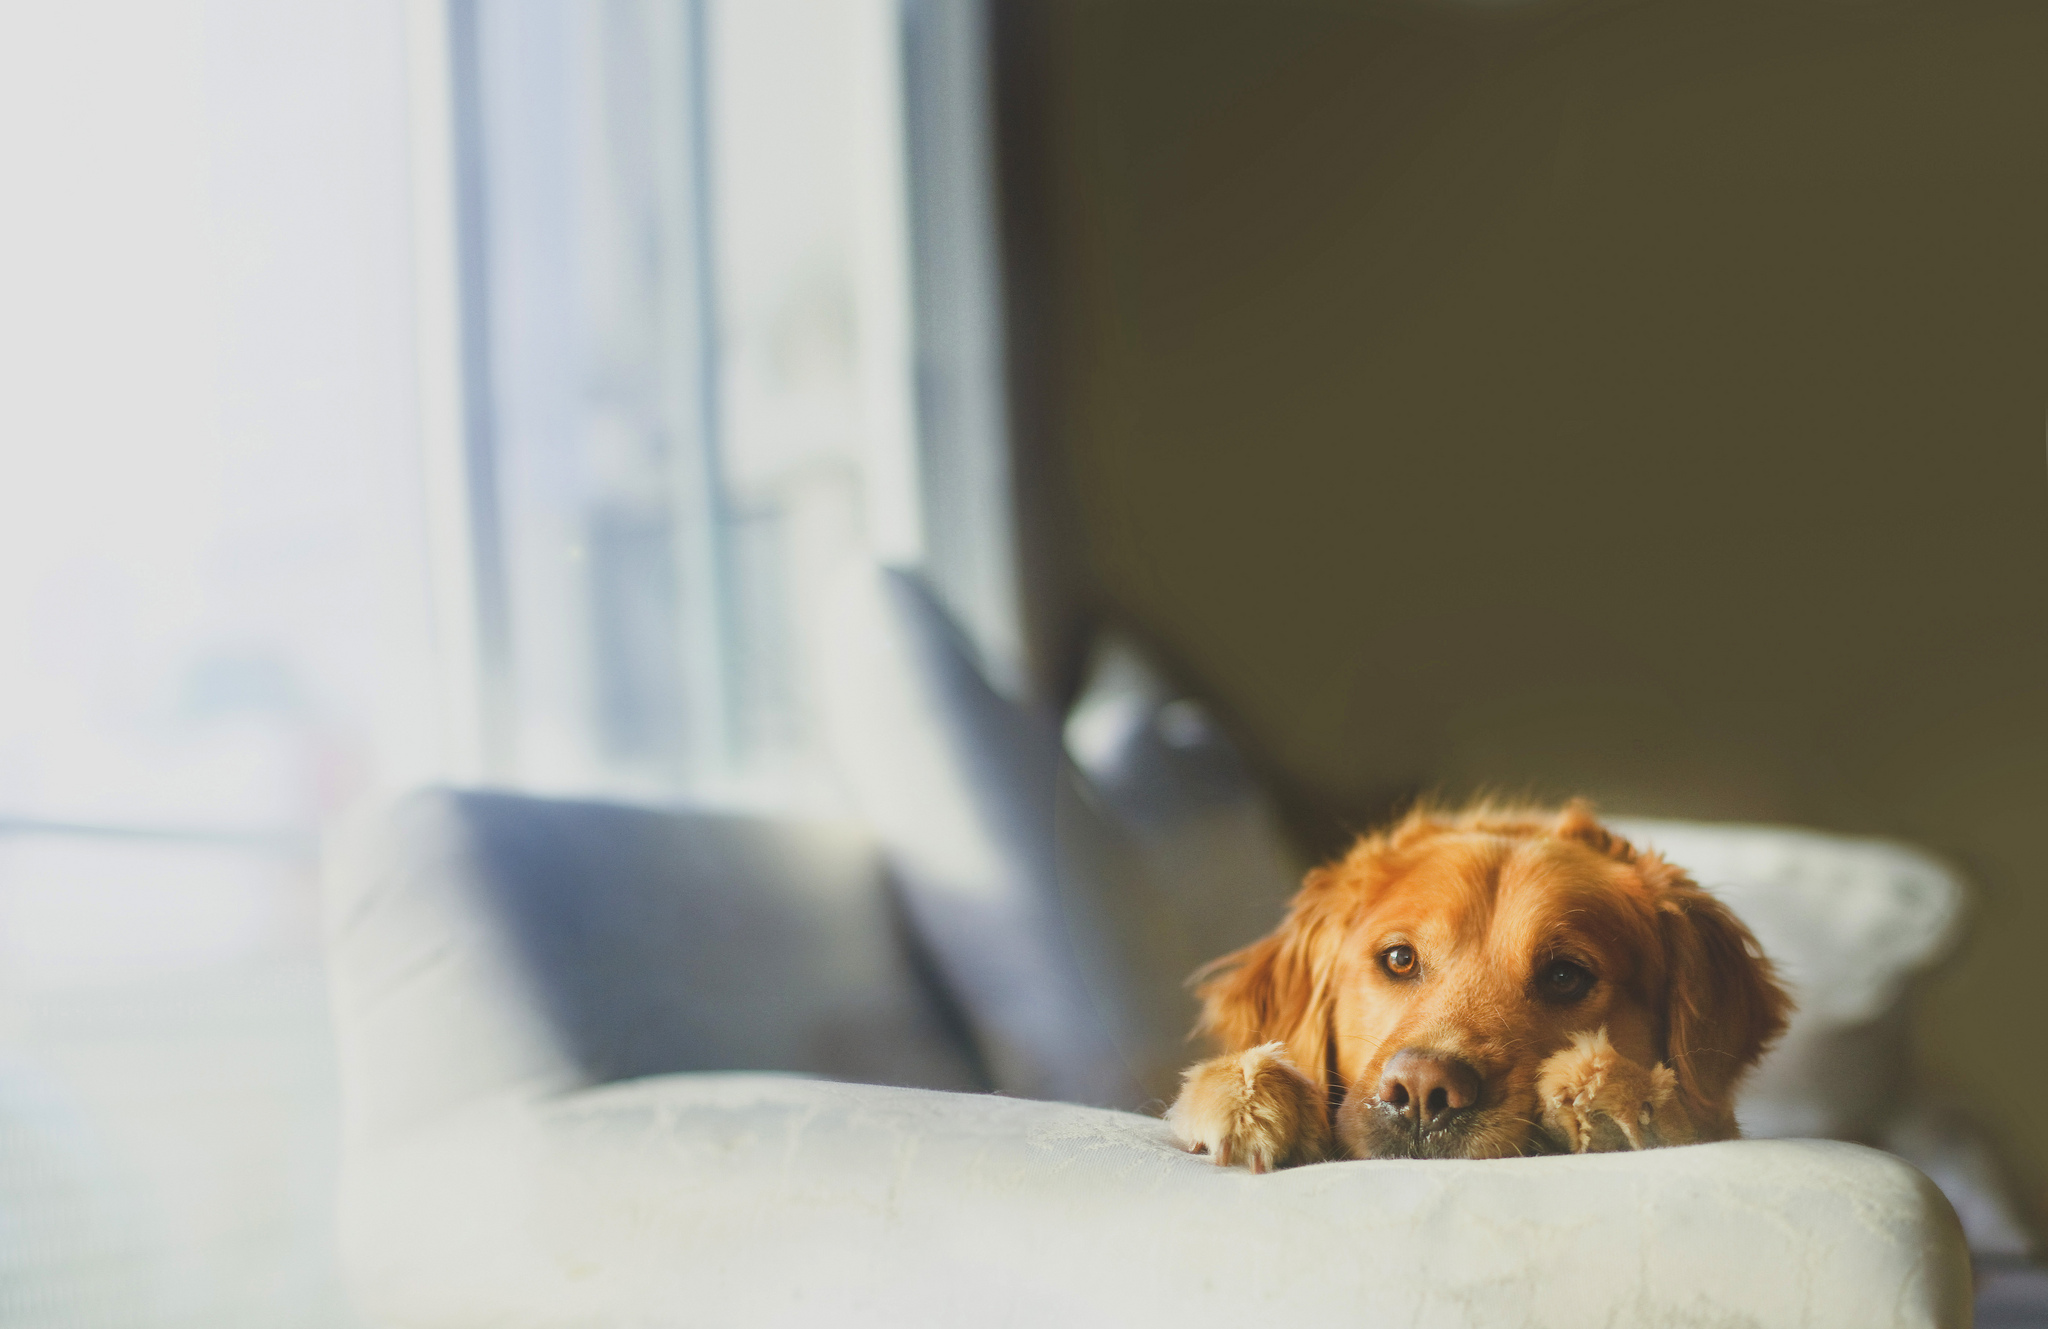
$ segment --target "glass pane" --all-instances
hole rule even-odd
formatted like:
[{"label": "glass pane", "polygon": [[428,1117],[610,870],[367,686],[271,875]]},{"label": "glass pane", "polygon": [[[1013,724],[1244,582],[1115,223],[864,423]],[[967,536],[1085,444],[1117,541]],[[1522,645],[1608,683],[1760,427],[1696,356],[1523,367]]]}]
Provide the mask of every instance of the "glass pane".
[{"label": "glass pane", "polygon": [[893,4],[825,0],[509,2],[461,8],[472,28],[479,203],[465,233],[487,258],[471,300],[481,341],[510,642],[510,778],[527,788],[659,798],[683,794],[790,807],[833,803],[812,717],[819,603],[844,568],[915,549],[906,266]]},{"label": "glass pane", "polygon": [[10,202],[0,213],[0,475],[0,816],[80,822],[198,825],[303,832],[368,788],[420,779],[438,764],[428,613],[418,561],[401,54],[396,6],[166,2],[115,7],[19,6],[0,11],[0,147]]},{"label": "glass pane", "polygon": [[346,1325],[331,1243],[337,1097],[317,942],[313,852],[321,821],[373,791],[434,778],[443,758],[418,488],[404,11],[390,0],[153,0],[119,5],[0,5],[0,291],[0,758],[0,1326],[265,1327]]}]

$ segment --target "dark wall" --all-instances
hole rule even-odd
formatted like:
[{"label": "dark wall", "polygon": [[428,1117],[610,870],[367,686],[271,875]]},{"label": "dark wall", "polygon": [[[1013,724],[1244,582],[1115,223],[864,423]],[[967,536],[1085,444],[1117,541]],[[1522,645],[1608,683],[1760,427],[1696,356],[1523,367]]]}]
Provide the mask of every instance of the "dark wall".
[{"label": "dark wall", "polygon": [[1592,794],[1610,811],[1795,822],[1909,838],[1954,856],[1983,888],[1973,942],[1934,989],[1923,1033],[1927,1062],[2008,1137],[2038,1185],[2048,1169],[2048,835],[2048,6],[2033,1],[1375,5],[1271,0],[1033,0],[1011,33],[1033,52],[1007,94],[1034,191],[1037,425],[1072,500],[1075,592],[1085,609],[1139,626],[1234,718],[1244,739],[1335,830],[1414,788]]}]

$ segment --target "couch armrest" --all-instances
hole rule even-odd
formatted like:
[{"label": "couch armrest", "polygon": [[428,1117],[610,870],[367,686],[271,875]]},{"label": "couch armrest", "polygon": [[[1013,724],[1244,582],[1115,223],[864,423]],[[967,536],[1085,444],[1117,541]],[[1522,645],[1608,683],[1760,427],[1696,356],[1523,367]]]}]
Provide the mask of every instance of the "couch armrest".
[{"label": "couch armrest", "polygon": [[1873,1328],[1968,1324],[1970,1272],[1959,1229],[1941,1194],[1915,1170],[1876,1150],[1826,1141],[1741,1141],[1630,1154],[1466,1162],[1346,1162],[1257,1176],[1178,1151],[1157,1119],[1072,1105],[750,1076],[677,1076],[546,1100],[502,1099],[352,1159],[343,1230],[354,1286],[372,1323],[409,1326],[728,1325],[1174,1325],[1177,1329],[1276,1324],[1452,1327],[1725,1324]]}]

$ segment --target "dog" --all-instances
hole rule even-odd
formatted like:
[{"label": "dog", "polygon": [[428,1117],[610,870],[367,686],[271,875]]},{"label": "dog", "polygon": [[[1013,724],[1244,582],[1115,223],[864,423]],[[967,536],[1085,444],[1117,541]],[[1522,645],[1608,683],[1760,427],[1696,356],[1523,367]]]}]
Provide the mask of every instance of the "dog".
[{"label": "dog", "polygon": [[1185,1148],[1255,1172],[1342,1158],[1480,1158],[1640,1149],[1738,1137],[1733,1100],[1742,1077],[1783,1030],[1791,1002],[1747,927],[1677,867],[1603,828],[1583,800],[1557,810],[1480,803],[1452,813],[1424,807],[1359,842],[1340,860],[1310,872],[1276,931],[1196,972],[1202,1015],[1196,1030],[1217,1040],[1225,1053],[1189,1068],[1166,1120]]}]

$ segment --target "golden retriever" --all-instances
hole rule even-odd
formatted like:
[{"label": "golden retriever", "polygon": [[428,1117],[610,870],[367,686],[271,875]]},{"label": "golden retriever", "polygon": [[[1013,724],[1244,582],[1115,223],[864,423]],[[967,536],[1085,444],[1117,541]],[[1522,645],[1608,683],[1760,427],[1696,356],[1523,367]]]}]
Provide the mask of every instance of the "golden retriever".
[{"label": "golden retriever", "polygon": [[1257,1171],[1340,1158],[1475,1158],[1644,1148],[1736,1137],[1733,1096],[1740,1079],[1783,1029],[1790,1002],[1746,926],[1678,869],[1602,828],[1582,801],[1557,811],[1479,804],[1453,814],[1420,808],[1389,829],[1361,838],[1342,860],[1310,872],[1275,932],[1201,970],[1202,1031],[1218,1040],[1226,1053],[1191,1067],[1166,1118],[1185,1147]]}]

